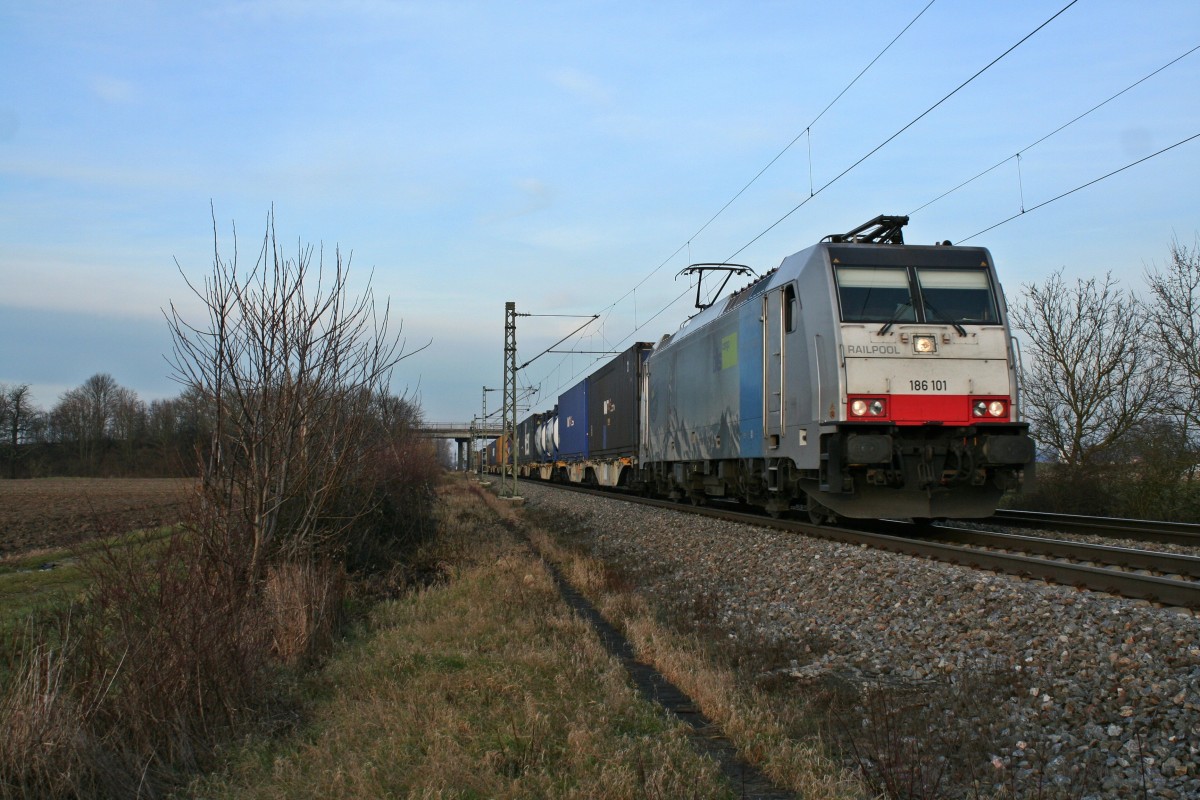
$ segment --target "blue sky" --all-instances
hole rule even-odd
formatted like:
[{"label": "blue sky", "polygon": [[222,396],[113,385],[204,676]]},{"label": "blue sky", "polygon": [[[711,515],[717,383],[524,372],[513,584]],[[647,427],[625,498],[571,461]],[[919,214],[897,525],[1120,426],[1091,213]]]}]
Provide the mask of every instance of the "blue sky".
[{"label": "blue sky", "polygon": [[[505,300],[532,314],[604,314],[571,347],[607,351],[674,330],[691,311],[688,284],[674,276],[690,262],[736,260],[763,273],[791,253],[881,213],[904,214],[1020,150],[1023,156],[911,216],[907,241],[962,240],[984,228],[1200,132],[1200,52],[1193,53],[1035,148],[1027,145],[1200,44],[1200,2],[1176,0],[1137,3],[1081,0],[989,70],[843,177],[829,182],[1061,9],[1068,0],[991,3],[938,0],[814,125],[713,222],[704,224],[792,141],[929,2],[396,2],[22,3],[0,0],[0,383],[29,383],[43,408],[96,372],[107,372],[148,400],[177,393],[163,355],[171,347],[161,309],[189,298],[175,262],[194,280],[212,268],[211,202],[223,253],[232,254],[234,223],[242,256],[255,251],[273,203],[281,238],[350,251],[356,287],[370,275],[412,347],[432,342],[397,368],[394,387],[418,394],[429,420],[465,421],[479,408],[481,385],[500,386]],[[991,249],[1010,297],[1058,269],[1075,278],[1112,271],[1135,290],[1146,267],[1165,262],[1172,238],[1190,245],[1200,229],[1200,140],[1193,141],[970,240]],[[595,356],[543,356],[521,375],[537,411],[589,370]],[[530,317],[519,322],[519,359],[525,362],[581,322],[567,317]],[[816,196],[760,237],[815,190]]]}]

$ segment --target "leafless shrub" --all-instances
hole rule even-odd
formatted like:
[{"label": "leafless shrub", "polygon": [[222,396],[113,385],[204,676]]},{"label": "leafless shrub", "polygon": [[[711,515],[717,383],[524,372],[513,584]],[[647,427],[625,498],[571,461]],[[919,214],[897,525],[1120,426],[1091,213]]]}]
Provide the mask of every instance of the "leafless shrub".
[{"label": "leafless shrub", "polygon": [[233,259],[221,258],[214,219],[213,273],[200,284],[187,283],[208,314],[207,325],[192,324],[173,303],[168,315],[173,341],[175,378],[203,393],[213,410],[213,438],[203,473],[203,494],[213,512],[241,521],[236,530],[248,536],[247,572],[253,581],[261,580],[272,559],[289,561],[339,550],[360,517],[373,509],[342,502],[349,488],[364,481],[362,456],[379,424],[380,398],[387,397],[392,368],[407,354],[399,333],[390,334],[387,306],[378,314],[370,286],[357,297],[350,296],[349,264],[336,249],[332,265],[326,266],[323,250],[298,245],[295,257],[287,258],[276,236],[272,211],[256,264],[246,273],[240,272],[235,235]]},{"label": "leafless shrub", "polygon": [[240,567],[245,557],[227,546],[241,539],[211,527],[211,519],[201,516],[183,527],[183,531],[155,546],[106,548],[89,563],[93,588],[78,632],[71,665],[71,693],[78,698],[97,698],[87,724],[95,739],[102,743],[112,771],[122,776],[125,789],[154,797],[179,774],[202,767],[213,745],[238,729],[251,709],[258,708],[268,677],[270,638],[257,594],[249,591]]},{"label": "leafless shrub", "polygon": [[1148,305],[1150,329],[1156,344],[1164,355],[1171,388],[1170,411],[1180,421],[1192,444],[1200,430],[1200,237],[1191,249],[1175,240],[1170,247],[1171,262],[1164,268],[1148,270],[1146,277],[1152,297]]},{"label": "leafless shrub", "polygon": [[864,686],[858,702],[857,715],[862,724],[857,732],[847,731],[845,738],[851,759],[857,766],[870,790],[891,800],[932,800],[943,796],[943,784],[948,776],[949,761],[945,754],[945,742],[935,742],[937,735],[935,727],[931,724],[929,709],[920,690],[903,691],[880,684]]}]

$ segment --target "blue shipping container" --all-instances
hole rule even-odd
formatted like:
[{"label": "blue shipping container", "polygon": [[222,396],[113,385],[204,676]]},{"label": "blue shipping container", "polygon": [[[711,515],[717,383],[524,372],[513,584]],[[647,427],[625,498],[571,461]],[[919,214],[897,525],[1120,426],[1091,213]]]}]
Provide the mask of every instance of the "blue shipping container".
[{"label": "blue shipping container", "polygon": [[587,388],[588,380],[584,379],[561,395],[558,402],[559,459],[567,461],[585,460],[589,457],[587,405]]}]

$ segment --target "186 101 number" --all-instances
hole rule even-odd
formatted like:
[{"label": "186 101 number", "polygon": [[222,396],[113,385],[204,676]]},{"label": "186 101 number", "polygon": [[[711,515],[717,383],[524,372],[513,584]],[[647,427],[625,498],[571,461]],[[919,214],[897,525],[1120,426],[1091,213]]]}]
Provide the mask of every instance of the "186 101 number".
[{"label": "186 101 number", "polygon": [[945,391],[948,387],[947,381],[943,379],[934,379],[930,380],[922,379],[910,379],[910,391]]}]

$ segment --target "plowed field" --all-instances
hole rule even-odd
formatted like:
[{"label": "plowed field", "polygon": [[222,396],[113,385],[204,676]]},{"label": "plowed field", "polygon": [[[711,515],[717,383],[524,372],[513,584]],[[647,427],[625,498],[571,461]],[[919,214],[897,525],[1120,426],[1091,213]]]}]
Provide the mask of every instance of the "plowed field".
[{"label": "plowed field", "polygon": [[0,557],[42,548],[62,546],[88,538],[169,524],[179,520],[183,507],[196,483],[193,479],[123,479],[52,478],[25,480],[0,480]]}]

